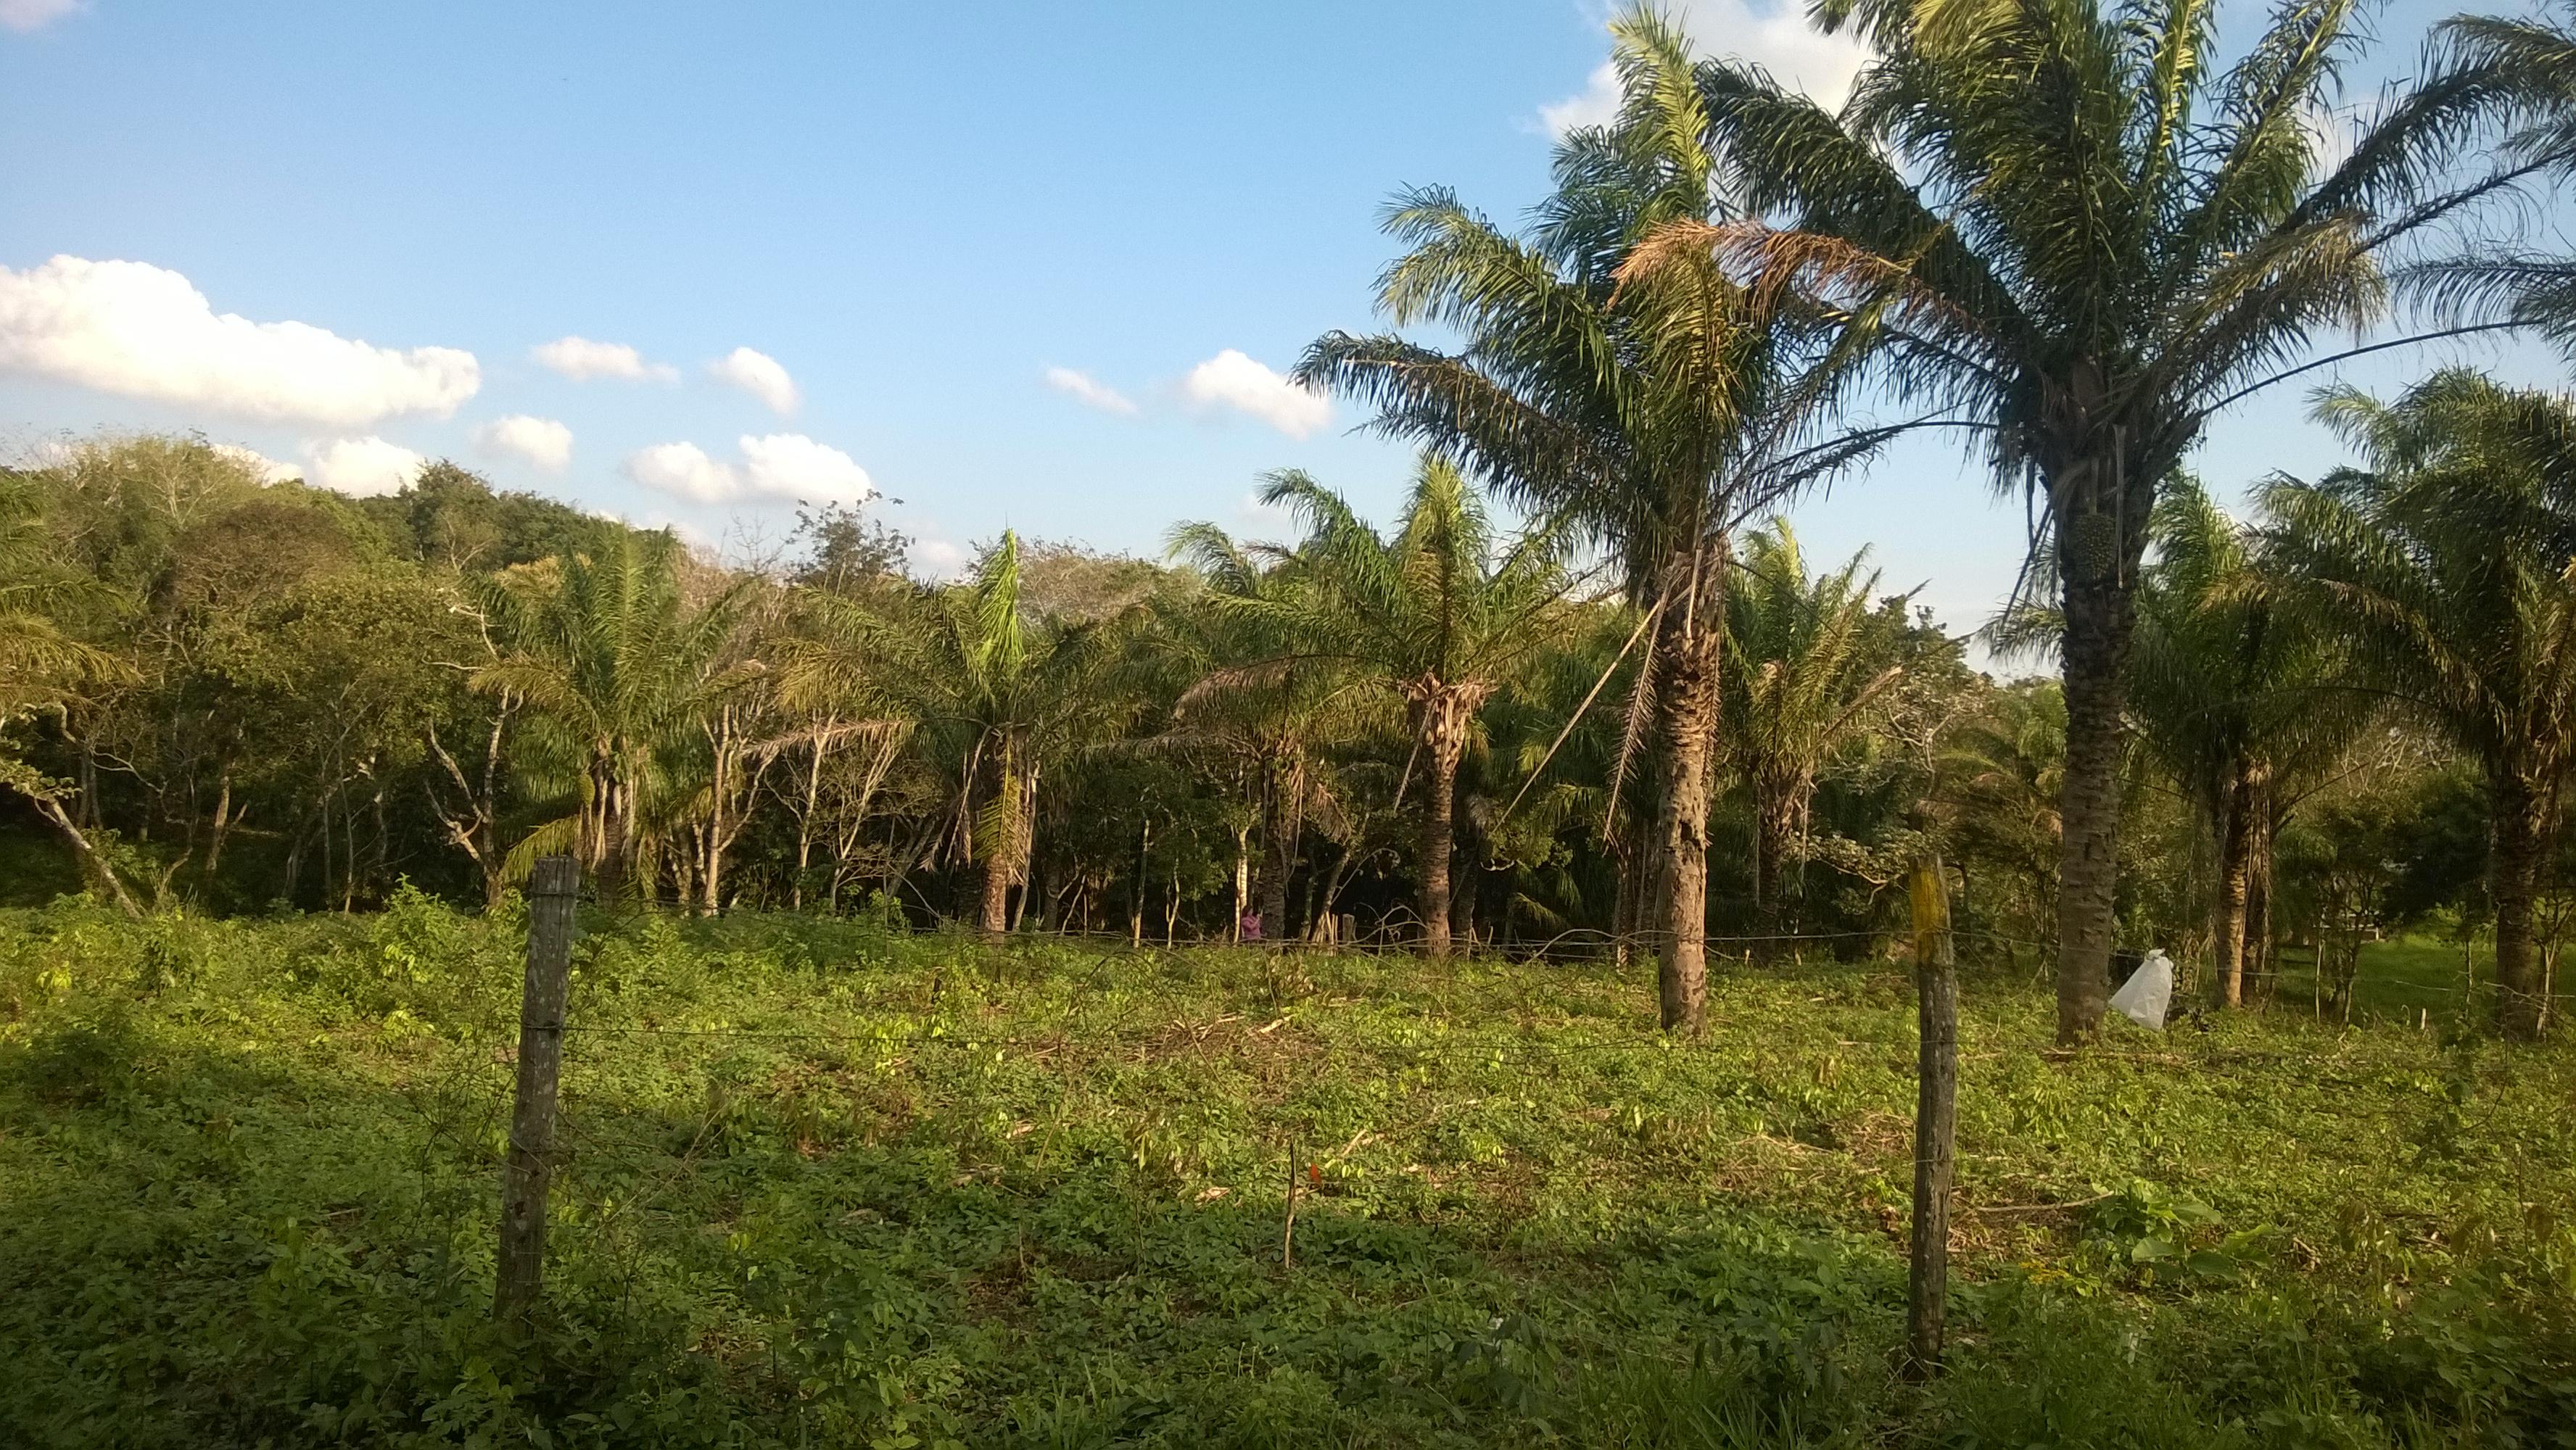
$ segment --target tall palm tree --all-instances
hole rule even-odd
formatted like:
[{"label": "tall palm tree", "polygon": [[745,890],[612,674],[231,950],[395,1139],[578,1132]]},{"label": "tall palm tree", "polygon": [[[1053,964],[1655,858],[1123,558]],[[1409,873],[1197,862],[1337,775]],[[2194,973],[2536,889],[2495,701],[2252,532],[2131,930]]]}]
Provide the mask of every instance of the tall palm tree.
[{"label": "tall palm tree", "polygon": [[1754,900],[1767,932],[1776,932],[1784,919],[1779,875],[1804,827],[1817,773],[1842,745],[1874,724],[1906,672],[1892,657],[1896,641],[1873,610],[1878,571],[1862,574],[1866,549],[1833,573],[1810,578],[1797,536],[1784,519],[1752,534],[1733,578],[1726,618],[1733,662],[1723,679],[1724,751],[1752,792],[1755,818]]},{"label": "tall palm tree", "polygon": [[2156,495],[2217,410],[2310,366],[2310,339],[2379,322],[2400,264],[2427,261],[2461,209],[2508,199],[2549,162],[2520,149],[2481,154],[2475,144],[2510,122],[2529,92],[2529,72],[2456,43],[2427,76],[2391,97],[2339,158],[2317,117],[2335,115],[2340,70],[2366,43],[2365,9],[2351,0],[2282,5],[2232,66],[2226,65],[2212,0],[2155,5],[2073,0],[1978,6],[1931,0],[1822,0],[1821,18],[1866,40],[1874,56],[1838,115],[1739,62],[1704,67],[1701,88],[1728,185],[1775,224],[1717,228],[1666,240],[1773,273],[1797,268],[1821,300],[1846,310],[1890,393],[1934,407],[1920,423],[1982,431],[1999,486],[2031,493],[2059,583],[2068,731],[2059,904],[2058,1037],[2070,1043],[2098,1033],[2108,988],[2127,671],[2139,569]]},{"label": "tall palm tree", "polygon": [[1613,125],[1570,134],[1555,154],[1555,187],[1526,238],[1510,238],[1443,189],[1415,191],[1397,200],[1386,226],[1411,249],[1383,275],[1379,305],[1398,327],[1427,322],[1462,332],[1467,344],[1453,355],[1394,336],[1325,335],[1300,362],[1299,378],[1375,405],[1379,428],[1463,461],[1538,518],[1559,518],[1614,557],[1630,598],[1653,614],[1653,637],[1631,698],[1633,729],[1621,765],[1643,753],[1657,765],[1655,922],[1663,1025],[1696,1029],[1704,1011],[1707,815],[1731,530],[1824,466],[1866,450],[1857,444],[1799,458],[1789,447],[1796,424],[1828,399],[1811,320],[1780,310],[1777,290],[1745,285],[1711,260],[1679,259],[1645,277],[1622,272],[1643,242],[1671,223],[1713,224],[1712,162],[1702,140],[1709,123],[1681,37],[1659,18],[1638,14],[1612,28],[1624,100]]},{"label": "tall palm tree", "polygon": [[2363,453],[2366,462],[2313,483],[2280,479],[2263,489],[2268,544],[2285,564],[2288,588],[2342,635],[2353,657],[2352,684],[2380,691],[2442,730],[2484,769],[2491,816],[2490,868],[2500,1029],[2517,1038],[2537,1035],[2546,1012],[2533,941],[2533,900],[2556,837],[2563,794],[2576,770],[2576,398],[2508,388],[2467,370],[2445,370],[2387,405],[2351,389],[2326,393],[2317,413]]},{"label": "tall palm tree", "polygon": [[620,900],[643,843],[640,831],[669,782],[667,766],[686,746],[704,711],[760,672],[757,663],[724,664],[721,657],[736,625],[744,584],[735,584],[694,610],[686,607],[676,572],[679,545],[671,534],[618,530],[595,555],[575,554],[505,573],[485,587],[485,606],[506,652],[472,676],[475,690],[510,698],[528,713],[530,748],[560,760],[577,779],[573,813],[531,834],[511,855],[520,875],[539,851],[570,848],[591,872],[602,903]]},{"label": "tall palm tree", "polygon": [[954,778],[952,833],[956,854],[979,870],[978,924],[990,936],[1009,929],[1010,890],[1026,884],[1042,768],[1111,729],[1130,702],[1113,679],[1128,613],[1078,626],[1035,614],[1022,600],[1022,549],[1015,532],[1006,530],[965,583],[915,591],[894,607],[808,591],[819,629],[783,666],[786,699],[792,706],[842,694],[851,678],[870,681],[875,713],[916,722],[914,736]]},{"label": "tall palm tree", "polygon": [[1480,708],[1558,627],[1553,608],[1567,587],[1557,543],[1546,529],[1525,535],[1497,560],[1498,541],[1482,506],[1452,463],[1433,457],[1423,459],[1392,538],[1383,537],[1352,511],[1346,500],[1297,470],[1272,475],[1261,496],[1265,505],[1285,507],[1306,523],[1307,535],[1294,552],[1293,585],[1272,598],[1246,598],[1239,607],[1271,616],[1296,654],[1346,667],[1358,688],[1391,694],[1404,705],[1423,782],[1419,899],[1425,952],[1441,958],[1450,952],[1451,863],[1458,768]]},{"label": "tall palm tree", "polygon": [[2372,715],[2372,701],[2328,687],[2343,665],[2335,639],[2299,611],[2281,609],[2250,531],[2229,517],[2187,476],[2167,485],[2152,522],[2155,557],[2143,573],[2131,667],[2129,718],[2141,742],[2190,800],[2209,833],[2217,869],[2211,921],[2213,987],[2224,1006],[2241,1006],[2246,969],[2265,947],[2260,913],[2249,909],[2265,889],[2265,846],[2302,795],[2336,769],[2351,741]]}]

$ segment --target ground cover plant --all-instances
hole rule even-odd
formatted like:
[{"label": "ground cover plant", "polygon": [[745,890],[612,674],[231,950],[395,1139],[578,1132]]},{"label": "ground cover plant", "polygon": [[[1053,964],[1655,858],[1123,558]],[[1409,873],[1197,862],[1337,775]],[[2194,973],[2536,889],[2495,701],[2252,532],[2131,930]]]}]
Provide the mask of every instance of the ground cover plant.
[{"label": "ground cover plant", "polygon": [[906,932],[881,918],[587,916],[577,952],[546,1319],[528,1333],[489,1324],[492,1239],[524,928],[515,900],[476,916],[406,893],[380,916],[144,920],[70,903],[0,917],[0,1417],[20,1443],[902,1445],[2566,1444],[2576,1421],[2575,1053],[2483,1038],[2476,1003],[2382,1012],[2369,962],[2354,1024],[2278,1005],[2055,1052],[2049,988],[2026,971],[1970,967],[1964,1005],[1953,1365],[1929,1388],[1899,1381],[1914,1010],[1903,962],[1789,957],[1715,972],[1704,1039],[1658,1035],[1638,964],[1188,948]]}]

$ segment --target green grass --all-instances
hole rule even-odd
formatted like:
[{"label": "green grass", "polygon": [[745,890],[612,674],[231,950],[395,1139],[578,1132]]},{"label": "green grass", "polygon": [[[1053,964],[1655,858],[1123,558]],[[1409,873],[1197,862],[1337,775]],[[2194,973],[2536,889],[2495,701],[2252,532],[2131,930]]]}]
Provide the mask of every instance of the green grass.
[{"label": "green grass", "polygon": [[[2495,975],[2491,938],[2478,938],[2469,952],[2456,939],[2410,936],[2363,944],[2354,984],[2352,1014],[2357,1021],[2415,1025],[2428,1031],[2438,1022],[2491,1011]],[[2287,948],[2282,951],[2280,979],[2268,1007],[2272,1012],[2316,1014],[2320,1007],[2312,949]],[[2576,1009],[2576,988],[2561,981],[2554,990],[2559,1014]]]},{"label": "green grass", "polygon": [[[129,925],[73,906],[0,915],[0,1421],[29,1444],[939,1445],[2565,1444],[2576,1421],[2576,1053],[2483,1046],[2440,1021],[2323,1026],[2282,1010],[2064,1056],[2044,1049],[2049,1003],[2027,984],[1971,971],[1965,992],[1952,1372],[1928,1391],[1897,1378],[1913,1086],[1912,990],[1901,964],[1807,964],[1722,974],[1704,1042],[1659,1039],[1647,979],[1598,966],[979,943],[783,917],[592,922],[577,957],[546,1319],[524,1333],[488,1324],[493,1225],[515,1022],[519,928],[408,899],[379,919]],[[1291,1171],[1303,1179],[1290,1268],[1280,1252]]]}]

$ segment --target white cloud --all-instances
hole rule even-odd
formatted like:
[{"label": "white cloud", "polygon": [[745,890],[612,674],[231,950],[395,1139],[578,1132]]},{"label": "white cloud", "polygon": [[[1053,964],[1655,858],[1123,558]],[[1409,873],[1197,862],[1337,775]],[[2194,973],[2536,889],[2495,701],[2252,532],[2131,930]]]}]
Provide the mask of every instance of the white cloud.
[{"label": "white cloud", "polygon": [[737,347],[733,352],[708,364],[708,372],[719,380],[748,392],[781,416],[794,412],[800,401],[799,391],[786,369],[774,359],[748,347]]},{"label": "white cloud", "polygon": [[264,485],[302,477],[303,468],[270,458],[254,449],[234,444],[217,443],[210,445],[213,452],[237,462],[257,475]]},{"label": "white cloud", "polygon": [[560,421],[519,414],[502,416],[476,429],[473,436],[478,447],[487,454],[520,459],[551,473],[562,473],[569,465],[573,439],[572,431]]},{"label": "white cloud", "polygon": [[[1839,109],[1868,56],[1867,47],[1848,32],[1829,36],[1810,25],[1802,5],[1773,0],[1758,10],[1753,0],[1684,0],[1670,11],[1699,55],[1737,58],[1761,67],[1785,87],[1805,93],[1827,109]],[[1616,69],[1606,61],[1590,73],[1583,91],[1539,108],[1540,123],[1548,133],[1560,136],[1577,127],[1606,124],[1615,117],[1621,98]]]},{"label": "white cloud", "polygon": [[1330,423],[1331,405],[1322,395],[1302,387],[1238,350],[1227,349],[1194,367],[1182,382],[1185,395],[1197,403],[1231,408],[1253,416],[1293,438],[1304,438]]},{"label": "white cloud", "polygon": [[573,381],[607,378],[635,381],[676,381],[677,370],[669,365],[647,363],[633,346],[601,342],[577,336],[567,336],[532,349],[532,356],[539,364]]},{"label": "white cloud", "polygon": [[1138,412],[1137,405],[1122,394],[1077,370],[1059,366],[1049,366],[1044,371],[1044,379],[1049,387],[1072,397],[1086,406],[1107,413],[1131,416]]},{"label": "white cloud", "polygon": [[865,471],[847,454],[800,434],[739,437],[739,462],[719,461],[691,442],[657,444],[630,454],[623,467],[627,476],[642,485],[699,503],[770,502],[864,502],[877,493]]},{"label": "white cloud", "polygon": [[257,323],[235,314],[215,314],[206,298],[180,273],[148,264],[58,256],[23,272],[0,267],[0,367],[120,395],[150,399],[254,420],[299,422],[334,428],[364,427],[394,413],[448,414],[478,391],[480,370],[472,353],[450,348],[384,349],[300,322]]},{"label": "white cloud", "polygon": [[1615,118],[1622,97],[1616,67],[1605,60],[1590,73],[1584,90],[1554,103],[1544,104],[1539,109],[1540,124],[1549,135],[1561,137],[1576,129],[1606,125]]},{"label": "white cloud", "polygon": [[395,494],[412,481],[428,461],[423,455],[375,436],[362,438],[307,444],[304,450],[309,465],[303,472],[309,483],[354,497]]},{"label": "white cloud", "polygon": [[21,33],[30,33],[61,17],[86,7],[86,0],[0,0],[0,27]]},{"label": "white cloud", "polygon": [[967,548],[945,539],[932,537],[916,539],[908,550],[907,559],[917,573],[929,579],[940,580],[958,578],[965,574],[972,563],[972,557]]}]

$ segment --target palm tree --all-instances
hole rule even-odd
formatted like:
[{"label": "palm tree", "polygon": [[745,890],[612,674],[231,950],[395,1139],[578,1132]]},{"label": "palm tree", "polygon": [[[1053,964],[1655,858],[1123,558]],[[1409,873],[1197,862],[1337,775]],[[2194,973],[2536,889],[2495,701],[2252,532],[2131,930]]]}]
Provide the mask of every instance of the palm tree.
[{"label": "palm tree", "polygon": [[997,936],[1009,929],[1010,890],[1027,882],[1037,796],[1045,765],[1112,728],[1129,703],[1112,678],[1128,613],[1080,626],[1033,614],[1022,602],[1022,548],[1015,532],[1006,530],[966,583],[914,591],[893,609],[822,592],[807,592],[819,629],[783,664],[785,697],[792,706],[846,695],[850,679],[867,680],[876,713],[916,722],[914,736],[953,777],[955,855],[980,869],[978,924],[984,933]]},{"label": "palm tree", "polygon": [[2546,1004],[2535,958],[2532,913],[2538,879],[2553,846],[2563,792],[2576,768],[2576,482],[2576,398],[2508,388],[2467,370],[2445,370],[2387,405],[2351,389],[2324,394],[2316,412],[2365,455],[2365,464],[2311,483],[2281,478],[2263,489],[2268,541],[2289,574],[2285,587],[2343,637],[2354,661],[2353,682],[2420,714],[2484,767],[2491,817],[2490,867],[2500,1028],[2511,1037],[2534,1037],[2544,1024]]},{"label": "palm tree", "polygon": [[2254,538],[2187,476],[2168,484],[2152,522],[2155,559],[2143,572],[2131,666],[2129,716],[2142,744],[2179,786],[2208,829],[2217,868],[2211,923],[2213,985],[2224,1006],[2241,1006],[2245,972],[2267,944],[2255,903],[2267,888],[2266,845],[2305,791],[2334,771],[2371,713],[2371,702],[2327,687],[2343,663],[2332,639],[2298,611],[2279,609],[2277,592],[2266,588]]},{"label": "palm tree", "polygon": [[2393,95],[2337,161],[2316,117],[2333,115],[2340,69],[2367,40],[2362,7],[2339,0],[2281,7],[2236,64],[2224,66],[2211,3],[2111,7],[2097,0],[1972,7],[1921,0],[1824,0],[1825,23],[1860,33],[1875,53],[1845,108],[1833,114],[1741,62],[1709,65],[1700,76],[1713,139],[1740,200],[1780,224],[1701,229],[1665,244],[1723,255],[1736,268],[1799,272],[1821,302],[1844,309],[1892,395],[1934,406],[1917,424],[1982,431],[1999,485],[2033,494],[2059,581],[2068,731],[2059,904],[2058,1037],[2069,1043],[2097,1034],[2108,989],[2127,671],[2140,566],[2155,497],[2217,410],[2324,360],[2299,362],[2314,335],[2372,325],[2384,315],[2394,263],[2428,258],[2442,222],[2470,206],[2509,198],[2547,159],[2507,149],[2459,175],[2459,159],[2514,115],[2530,73],[2460,44],[2414,86]]},{"label": "palm tree", "polygon": [[721,656],[735,628],[744,585],[737,583],[694,611],[685,606],[677,577],[678,543],[671,534],[618,530],[595,556],[577,553],[506,573],[486,587],[484,603],[507,652],[473,674],[473,688],[513,700],[531,716],[530,748],[560,760],[578,780],[574,813],[534,832],[512,852],[513,874],[522,874],[539,851],[570,848],[591,872],[603,904],[620,900],[643,844],[640,829],[670,792],[667,766],[683,751],[705,712],[761,670],[756,663],[721,664]]},{"label": "palm tree", "polygon": [[1862,574],[1866,549],[1834,573],[1809,578],[1797,536],[1784,519],[1752,535],[1734,577],[1726,615],[1734,664],[1723,675],[1724,750],[1751,790],[1755,817],[1754,901],[1766,932],[1775,932],[1784,919],[1779,875],[1804,827],[1817,773],[1842,745],[1870,727],[1890,704],[1905,670],[1892,659],[1895,641],[1872,609],[1879,573]]},{"label": "palm tree", "polygon": [[1622,272],[1641,244],[1668,224],[1714,222],[1705,114],[1679,34],[1653,16],[1631,15],[1613,28],[1625,100],[1614,125],[1570,134],[1555,155],[1556,188],[1526,239],[1509,238],[1442,189],[1408,192],[1391,210],[1387,228],[1411,248],[1382,278],[1379,305],[1398,327],[1424,322],[1456,329],[1468,342],[1452,355],[1393,336],[1326,335],[1309,348],[1298,377],[1375,405],[1380,429],[1464,462],[1535,517],[1559,520],[1613,556],[1629,597],[1651,613],[1653,637],[1631,698],[1632,727],[1620,766],[1648,753],[1659,770],[1656,828],[1659,997],[1665,1028],[1698,1027],[1704,1009],[1707,816],[1731,530],[1818,470],[1866,450],[1857,443],[1799,457],[1788,450],[1794,425],[1829,399],[1812,347],[1820,334],[1780,308],[1777,290],[1744,285],[1715,264],[1678,261],[1645,276]]},{"label": "palm tree", "polygon": [[1458,767],[1482,705],[1558,627],[1553,608],[1566,589],[1558,548],[1545,530],[1524,536],[1497,561],[1497,541],[1486,513],[1452,463],[1424,458],[1392,538],[1383,537],[1353,512],[1345,499],[1297,470],[1273,474],[1261,496],[1266,505],[1286,507],[1306,523],[1307,536],[1294,552],[1290,587],[1269,598],[1246,597],[1238,607],[1270,616],[1296,655],[1347,668],[1362,689],[1386,692],[1403,703],[1424,780],[1419,893],[1424,949],[1429,956],[1446,957],[1450,949],[1451,862]]}]

